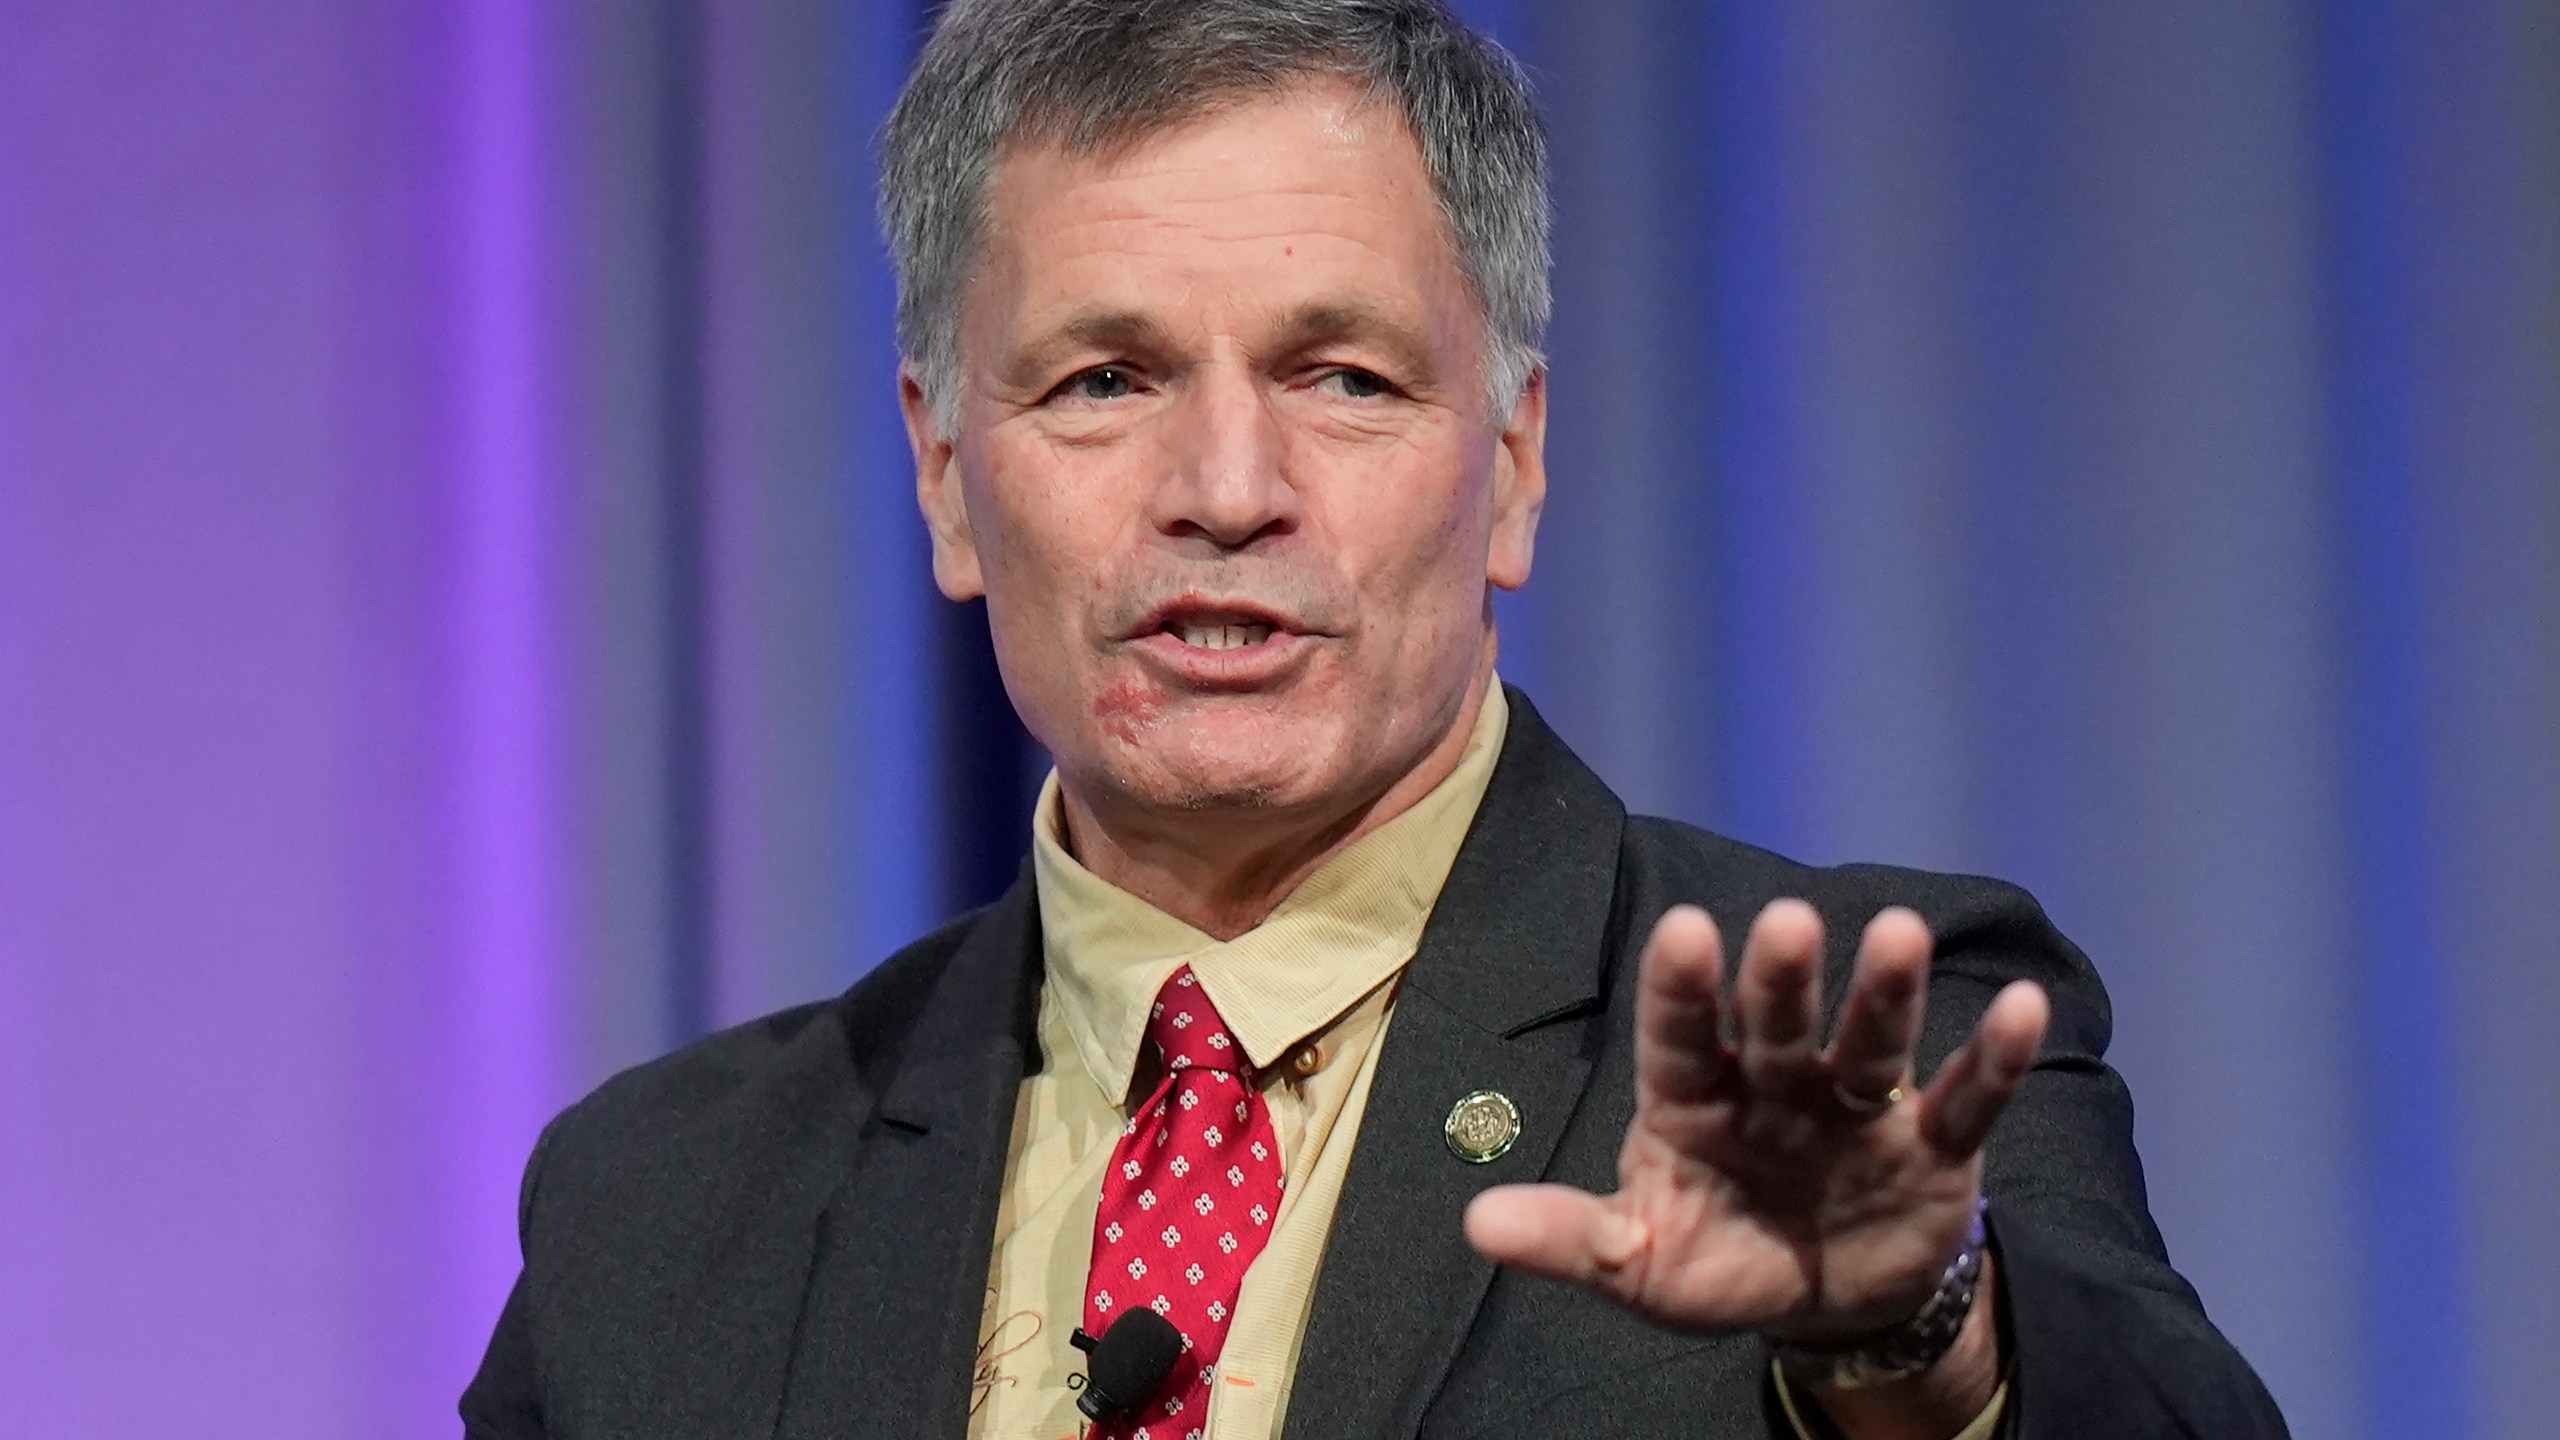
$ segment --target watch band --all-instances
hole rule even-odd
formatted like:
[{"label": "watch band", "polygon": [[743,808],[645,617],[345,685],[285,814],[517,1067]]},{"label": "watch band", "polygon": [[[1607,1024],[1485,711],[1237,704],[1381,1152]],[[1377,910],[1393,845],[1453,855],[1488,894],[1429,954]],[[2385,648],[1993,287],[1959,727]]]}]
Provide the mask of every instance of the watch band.
[{"label": "watch band", "polygon": [[1953,1346],[1972,1307],[1982,1273],[1982,1259],[1987,1246],[1987,1200],[1978,1198],[1963,1246],[1948,1265],[1931,1297],[1911,1319],[1889,1330],[1838,1346],[1813,1346],[1770,1340],[1772,1356],[1790,1383],[1817,1389],[1858,1389],[1904,1379],[1927,1370]]}]

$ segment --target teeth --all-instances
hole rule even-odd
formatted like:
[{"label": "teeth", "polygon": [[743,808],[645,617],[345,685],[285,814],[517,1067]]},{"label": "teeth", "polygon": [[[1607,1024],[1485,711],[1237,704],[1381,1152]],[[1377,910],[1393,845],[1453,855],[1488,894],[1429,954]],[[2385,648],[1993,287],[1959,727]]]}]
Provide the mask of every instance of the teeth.
[{"label": "teeth", "polygon": [[1213,650],[1225,650],[1263,643],[1271,636],[1272,627],[1265,624],[1215,624],[1205,625],[1184,623],[1179,628],[1180,639],[1188,646]]}]

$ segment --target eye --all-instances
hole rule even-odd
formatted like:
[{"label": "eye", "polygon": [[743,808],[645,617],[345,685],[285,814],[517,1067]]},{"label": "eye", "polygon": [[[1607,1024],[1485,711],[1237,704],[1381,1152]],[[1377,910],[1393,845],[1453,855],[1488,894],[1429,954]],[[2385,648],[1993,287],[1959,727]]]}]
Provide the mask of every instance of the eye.
[{"label": "eye", "polygon": [[1051,399],[1067,399],[1091,402],[1107,402],[1123,398],[1135,392],[1139,382],[1131,369],[1123,365],[1107,364],[1082,370],[1064,380],[1051,393]]},{"label": "eye", "polygon": [[1393,387],[1382,377],[1373,372],[1356,367],[1340,367],[1325,374],[1317,383],[1321,386],[1331,386],[1338,394],[1350,399],[1372,399],[1391,393]]}]

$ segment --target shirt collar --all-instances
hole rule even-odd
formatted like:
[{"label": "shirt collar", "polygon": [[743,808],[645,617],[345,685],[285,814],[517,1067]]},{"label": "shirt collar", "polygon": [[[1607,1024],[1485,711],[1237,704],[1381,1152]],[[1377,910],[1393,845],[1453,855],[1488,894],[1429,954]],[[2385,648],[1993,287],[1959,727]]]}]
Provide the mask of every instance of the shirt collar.
[{"label": "shirt collar", "polygon": [[1033,824],[1033,858],[1049,989],[1076,1050],[1096,1084],[1117,1102],[1132,1086],[1152,998],[1175,972],[1188,963],[1256,1068],[1265,1067],[1393,977],[1410,958],[1491,777],[1507,726],[1507,703],[1498,681],[1489,687],[1456,767],[1415,804],[1325,862],[1256,928],[1224,943],[1093,875],[1065,846],[1059,781],[1054,769],[1043,784]]}]

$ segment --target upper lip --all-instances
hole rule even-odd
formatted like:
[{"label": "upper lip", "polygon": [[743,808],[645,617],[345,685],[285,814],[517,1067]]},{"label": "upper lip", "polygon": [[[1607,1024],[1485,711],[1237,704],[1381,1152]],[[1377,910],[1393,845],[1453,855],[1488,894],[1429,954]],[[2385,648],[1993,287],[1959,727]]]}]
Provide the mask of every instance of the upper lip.
[{"label": "upper lip", "polygon": [[1249,600],[1218,599],[1188,595],[1162,603],[1151,609],[1123,639],[1140,639],[1162,632],[1178,623],[1192,625],[1267,625],[1275,633],[1307,633],[1299,623],[1268,607]]}]

